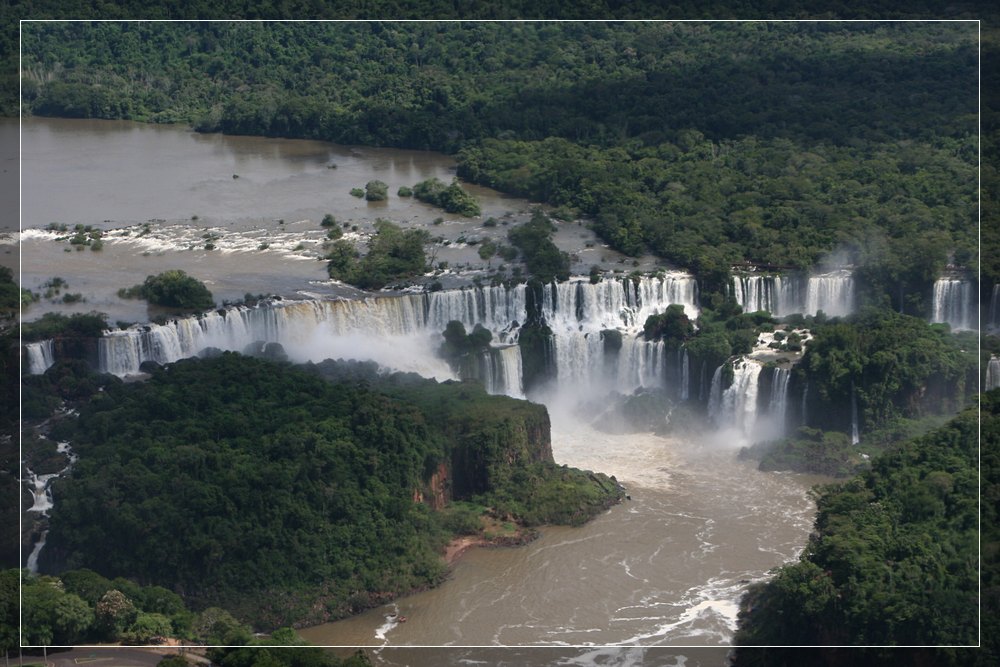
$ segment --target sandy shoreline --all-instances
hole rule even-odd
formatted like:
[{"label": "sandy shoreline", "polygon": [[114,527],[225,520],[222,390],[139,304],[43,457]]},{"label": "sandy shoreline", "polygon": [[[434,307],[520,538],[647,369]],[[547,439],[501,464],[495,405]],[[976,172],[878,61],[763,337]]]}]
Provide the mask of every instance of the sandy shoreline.
[{"label": "sandy shoreline", "polygon": [[449,567],[453,565],[461,555],[471,548],[478,546],[482,546],[487,544],[486,540],[479,536],[463,536],[453,540],[446,546],[444,556],[446,563]]}]

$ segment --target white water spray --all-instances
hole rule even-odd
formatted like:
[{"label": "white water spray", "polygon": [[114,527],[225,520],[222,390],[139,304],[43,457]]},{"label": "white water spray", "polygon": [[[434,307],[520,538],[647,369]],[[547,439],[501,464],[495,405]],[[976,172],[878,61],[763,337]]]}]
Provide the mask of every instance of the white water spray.
[{"label": "white water spray", "polygon": [[932,311],[931,321],[935,323],[948,323],[953,330],[973,330],[977,328],[976,317],[975,291],[972,281],[964,279],[942,278],[935,282],[933,288]]}]

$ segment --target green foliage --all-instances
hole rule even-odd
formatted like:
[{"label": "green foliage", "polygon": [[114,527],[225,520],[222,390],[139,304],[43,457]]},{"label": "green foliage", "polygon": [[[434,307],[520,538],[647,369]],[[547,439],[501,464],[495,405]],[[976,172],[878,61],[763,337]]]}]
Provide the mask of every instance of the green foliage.
[{"label": "green foliage", "polygon": [[27,342],[63,337],[90,338],[100,337],[103,331],[109,328],[105,314],[94,312],[84,314],[79,313],[68,316],[57,313],[47,313],[37,320],[22,325],[21,330],[22,339]]},{"label": "green foliage", "polygon": [[[19,307],[24,304],[26,291],[20,289],[14,280],[12,271],[8,267],[0,266],[0,319],[7,319],[15,317],[19,311]],[[31,292],[27,291],[28,303],[31,303]]]},{"label": "green foliage", "polygon": [[184,656],[179,654],[168,654],[161,659],[157,664],[157,667],[190,667],[190,664]]},{"label": "green foliage", "polygon": [[530,319],[519,331],[518,339],[522,360],[522,379],[525,391],[528,392],[554,378],[555,372],[555,356],[554,343],[551,329],[546,325]]},{"label": "green foliage", "polygon": [[693,335],[695,330],[694,325],[687,316],[682,305],[672,304],[667,307],[664,313],[649,316],[644,324],[643,333],[646,340],[656,340],[665,339],[675,344],[679,344]]},{"label": "green foliage", "polygon": [[337,226],[337,220],[332,214],[328,213],[323,216],[321,223],[321,227],[333,227]]},{"label": "green foliage", "polygon": [[[143,587],[124,579],[109,580],[89,570],[68,571],[57,577],[33,575],[25,572],[23,626],[28,644],[73,644],[98,641],[119,641],[130,644],[149,644],[162,637],[187,637],[187,619],[191,616],[177,595],[158,587]],[[16,608],[19,570],[6,570],[0,573],[5,593],[14,591],[10,602],[14,608],[3,613],[7,620],[13,612],[12,629],[18,626]]]},{"label": "green foliage", "polygon": [[20,645],[19,633],[21,608],[20,599],[20,571],[16,569],[0,570],[0,650],[6,654]]},{"label": "green foliage", "polygon": [[413,189],[407,186],[401,186],[397,192],[397,196],[402,197],[412,197],[414,194]]},{"label": "green foliage", "polygon": [[481,213],[479,202],[470,194],[463,190],[457,179],[453,179],[452,184],[446,185],[435,177],[415,184],[412,193],[417,199],[441,208],[451,213],[457,213],[466,217],[474,217]]},{"label": "green foliage", "polygon": [[139,612],[128,630],[120,634],[123,644],[142,645],[152,643],[154,639],[168,637],[173,634],[173,627],[169,618],[161,614]]},{"label": "green foliage", "polygon": [[207,653],[213,664],[225,667],[371,667],[372,663],[363,651],[358,650],[354,655],[344,659],[337,658],[328,651],[315,647],[289,646],[284,642],[275,640],[276,631],[270,639],[253,639],[246,648],[213,648]]},{"label": "green foliage", "polygon": [[867,309],[847,320],[813,327],[815,338],[807,347],[801,366],[810,387],[810,399],[824,409],[810,409],[810,425],[830,430],[846,430],[849,426],[852,391],[856,394],[862,431],[878,428],[900,417],[911,418],[934,414],[956,413],[976,389],[976,356],[960,339],[918,318],[885,311]]},{"label": "green foliage", "polygon": [[[783,567],[772,581],[752,587],[744,600],[736,643],[767,645],[967,645],[977,644],[979,584],[977,567],[979,467],[977,444],[980,422],[976,409],[969,409],[943,427],[876,459],[870,469],[843,485],[825,487],[818,497],[817,538],[810,542],[798,564]],[[982,429],[984,451],[996,453],[1000,439],[1000,391],[983,402]],[[996,480],[995,455],[984,458],[983,480]],[[756,664],[754,653],[740,650],[735,665]],[[995,526],[986,540],[995,540]],[[987,571],[995,572],[995,558]]]},{"label": "green foliage", "polygon": [[209,607],[199,614],[193,626],[193,630],[195,637],[209,645],[221,645],[238,646],[247,644],[251,638],[251,633],[249,628],[237,620],[226,610],[216,607]]},{"label": "green foliage", "polygon": [[118,589],[111,589],[104,594],[94,607],[95,623],[106,639],[111,640],[122,635],[125,629],[131,626],[136,620],[138,616],[138,610],[129,598]]},{"label": "green foliage", "polygon": [[[629,255],[648,249],[699,274],[704,292],[723,292],[728,267],[739,262],[806,268],[836,247],[847,247],[868,290],[865,300],[903,302],[907,313],[919,314],[928,280],[950,254],[975,271],[977,132],[977,35],[969,24],[873,22],[831,24],[738,22],[710,25],[663,22],[506,25],[501,23],[263,23],[28,24],[23,32],[24,107],[27,113],[195,123],[200,130],[329,140],[341,143],[426,148],[458,152],[460,177],[588,216],[604,240]],[[996,262],[986,257],[987,279],[997,280]],[[996,235],[987,210],[986,241]]]},{"label": "green foliage", "polygon": [[175,269],[148,276],[144,282],[131,288],[121,288],[117,294],[122,298],[142,298],[155,305],[186,310],[206,310],[214,308],[215,304],[211,293],[203,283],[195,278],[187,275],[183,270]]},{"label": "green foliage", "polygon": [[416,229],[404,230],[394,223],[380,219],[375,223],[376,233],[369,242],[367,254],[359,260],[357,252],[351,242],[342,239],[335,242],[328,253],[328,272],[331,278],[343,281],[365,289],[380,289],[395,281],[407,280],[424,273],[426,261],[424,246],[430,238],[426,230]]},{"label": "green foliage", "polygon": [[21,591],[21,615],[25,642],[34,645],[73,644],[78,642],[94,621],[94,612],[82,599],[75,595],[61,590],[57,580],[49,577],[28,578]]},{"label": "green foliage", "polygon": [[353,188],[349,191],[351,195],[358,198],[363,198],[365,195],[365,190],[358,188]]},{"label": "green foliage", "polygon": [[491,240],[487,240],[480,244],[478,250],[478,254],[481,259],[488,262],[497,254],[499,249],[497,244]]},{"label": "green foliage", "polygon": [[602,474],[559,466],[551,462],[538,462],[529,466],[517,468],[506,484],[497,486],[488,493],[478,497],[479,502],[490,505],[501,516],[508,514],[518,517],[525,525],[532,526],[550,523],[569,525],[580,525],[620,500],[622,492],[615,479]]},{"label": "green foliage", "polygon": [[[425,462],[444,456],[440,445],[417,412],[375,394],[327,384],[314,377],[227,353],[215,360],[179,362],[142,385],[111,387],[85,410],[73,439],[82,458],[62,492],[59,512],[53,516],[48,554],[66,554],[66,565],[130,576],[189,591],[190,601],[225,606],[268,626],[275,619],[306,614],[317,599],[326,599],[334,615],[346,614],[353,591],[400,591],[435,581],[442,571],[436,551],[440,538],[436,531],[420,531],[421,515],[412,502],[413,489],[422,487]],[[107,501],[120,505],[115,514],[100,510]]]},{"label": "green foliage", "polygon": [[536,208],[528,222],[513,228],[508,233],[509,241],[519,249],[527,267],[532,276],[544,284],[556,280],[567,280],[570,272],[570,260],[568,254],[559,250],[551,240],[554,227],[542,211]]},{"label": "green foliage", "polygon": [[479,533],[482,527],[481,518],[487,511],[487,507],[464,501],[457,501],[450,504],[441,514],[442,525],[450,532],[456,535],[475,535]]},{"label": "green foliage", "polygon": [[[605,492],[586,489],[588,476],[565,493],[566,511],[559,513],[557,487],[542,493],[558,470],[531,469],[532,486],[521,488],[521,469],[551,460],[547,414],[541,406],[487,394],[476,385],[442,384],[403,376],[397,382],[382,378],[365,365],[350,382],[344,374],[354,372],[331,363],[315,367],[341,375],[337,384],[286,366],[226,353],[214,359],[178,361],[139,384],[112,383],[92,398],[65,434],[81,457],[71,478],[61,480],[59,511],[53,514],[42,566],[49,570],[84,567],[94,570],[68,575],[68,587],[93,601],[106,634],[159,632],[163,617],[201,637],[238,639],[244,635],[217,611],[192,622],[171,590],[185,591],[188,605],[222,606],[264,628],[302,620],[344,616],[408,590],[437,582],[445,571],[439,551],[451,535],[448,522],[413,499],[417,492],[431,496],[430,480],[443,464],[449,470],[450,494],[458,500],[495,492],[522,521],[577,520],[609,501]],[[487,346],[489,337],[474,331],[469,344]],[[115,574],[158,585],[141,589]],[[539,491],[538,503],[526,495],[528,487]]]},{"label": "green foliage", "polygon": [[365,199],[368,201],[383,201],[388,199],[388,185],[382,181],[376,180],[372,180],[367,183],[365,187]]},{"label": "green foliage", "polygon": [[837,477],[843,477],[857,472],[864,465],[857,446],[852,446],[850,437],[846,433],[801,427],[794,436],[772,443],[762,443],[755,445],[747,451],[747,455],[758,456],[761,460],[759,468],[766,471],[781,470],[790,470]]}]

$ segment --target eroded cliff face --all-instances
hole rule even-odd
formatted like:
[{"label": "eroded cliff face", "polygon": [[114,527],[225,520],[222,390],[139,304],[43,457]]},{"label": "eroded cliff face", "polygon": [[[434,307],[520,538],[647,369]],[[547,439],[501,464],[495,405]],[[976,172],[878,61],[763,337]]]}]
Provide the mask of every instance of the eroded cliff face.
[{"label": "eroded cliff face", "polygon": [[502,484],[512,476],[517,468],[536,462],[553,462],[549,416],[544,406],[522,402],[516,412],[483,422],[463,420],[462,428],[455,436],[451,459],[454,498],[459,499],[486,492]]},{"label": "eroded cliff face", "polygon": [[462,500],[494,490],[512,477],[516,471],[532,463],[553,462],[549,416],[545,406],[503,397],[491,397],[487,409],[479,402],[473,409],[462,409],[462,400],[450,405],[444,430],[447,441],[447,459],[438,464],[422,489],[416,492],[414,497],[436,509],[440,509],[451,500]]},{"label": "eroded cliff face", "polygon": [[432,510],[442,510],[451,499],[451,477],[449,467],[445,462],[440,462],[424,488],[414,490],[413,501],[427,504]]}]

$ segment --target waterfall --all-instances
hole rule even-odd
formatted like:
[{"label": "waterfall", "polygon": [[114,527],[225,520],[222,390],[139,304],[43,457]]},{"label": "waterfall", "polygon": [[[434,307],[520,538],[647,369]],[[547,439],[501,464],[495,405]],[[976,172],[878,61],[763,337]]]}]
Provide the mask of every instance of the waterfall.
[{"label": "waterfall", "polygon": [[59,473],[37,475],[26,467],[27,479],[31,486],[31,490],[33,497],[33,502],[31,507],[26,511],[45,513],[53,507],[53,501],[51,491],[49,487],[50,482],[59,476]]},{"label": "waterfall", "polygon": [[931,321],[935,323],[948,323],[953,330],[973,330],[977,328],[976,317],[975,292],[973,282],[965,279],[942,278],[934,282],[933,291]]},{"label": "waterfall", "polygon": [[[494,347],[481,353],[477,361],[478,363],[474,374],[483,384],[489,394],[501,394],[519,398],[524,398],[520,348],[515,345],[503,347]],[[463,378],[468,376],[463,372]]]},{"label": "waterfall", "polygon": [[801,423],[804,427],[808,425],[808,402],[809,386],[808,381],[806,381],[802,396],[801,409]]},{"label": "waterfall", "polygon": [[[277,300],[176,319],[163,324],[136,325],[126,330],[106,332],[99,342],[99,369],[120,376],[136,374],[144,361],[167,363],[213,348],[239,352],[259,341],[281,343],[294,362],[317,361],[327,358],[372,359],[385,366],[439,378],[452,377],[452,371],[434,355],[448,321],[461,321],[468,331],[479,324],[492,331],[495,343],[489,359],[480,360],[477,374],[491,392],[523,396],[523,375],[517,343],[519,328],[527,319],[527,290],[525,284],[511,287],[497,286],[352,300]],[[561,381],[594,390],[631,392],[639,388],[662,387],[668,378],[664,343],[645,341],[640,335],[646,317],[678,302],[692,318],[698,316],[696,280],[688,274],[675,273],[658,276],[604,280],[594,285],[585,279],[547,285],[542,290],[541,315],[552,330],[555,370]],[[607,364],[602,330],[618,330],[623,339],[614,364]]]},{"label": "waterfall", "polygon": [[[480,309],[476,302],[464,300],[464,295],[457,291],[453,299],[432,298],[428,295],[412,295],[356,300],[263,302],[254,307],[236,307],[221,311],[214,311],[195,317],[179,318],[162,325],[154,324],[134,326],[126,330],[106,332],[99,342],[100,370],[121,376],[137,373],[141,363],[148,360],[165,363],[196,355],[202,349],[212,347],[232,351],[241,351],[256,341],[276,342],[295,350],[297,361],[320,360],[337,354],[346,358],[373,358],[365,353],[377,351],[392,356],[392,346],[398,346],[395,355],[401,361],[414,346],[407,339],[423,336],[428,338],[424,347],[431,347],[430,334],[439,335],[446,325],[437,318],[467,319],[470,326],[479,323],[482,318],[474,314]],[[323,346],[334,337],[343,337],[341,346]],[[402,364],[401,370],[412,370],[416,359],[411,355],[410,364]]]},{"label": "waterfall", "polygon": [[772,437],[780,437],[784,435],[787,413],[787,403],[789,384],[791,373],[789,368],[773,367],[772,372],[771,394],[768,406],[768,415],[774,430]]},{"label": "waterfall", "polygon": [[38,541],[35,544],[25,564],[26,569],[30,572],[36,574],[38,573],[38,560],[40,553],[46,542],[48,531],[47,529],[42,531]]},{"label": "waterfall", "polygon": [[734,298],[741,306],[744,312],[768,311],[773,317],[781,317],[793,313],[802,312],[803,306],[801,279],[793,276],[750,275],[744,274],[733,274],[732,291]]},{"label": "waterfall", "polygon": [[[78,458],[67,442],[58,442],[57,451],[65,455],[68,461],[66,466],[56,473],[38,475],[25,465],[26,480],[31,486],[31,491],[33,498],[32,506],[26,511],[37,512],[47,520],[49,516],[49,511],[55,506],[51,488],[52,481],[69,471]],[[24,566],[31,572],[38,573],[38,557],[45,544],[48,532],[47,528],[42,531]]]},{"label": "waterfall", "polygon": [[708,403],[708,414],[711,419],[715,420],[721,413],[722,399],[722,372],[725,364],[717,368],[713,374],[710,387]]},{"label": "waterfall", "polygon": [[996,284],[993,286],[990,304],[989,317],[989,321],[988,325],[991,330],[994,330],[1000,327],[1000,284]]},{"label": "waterfall", "polygon": [[24,346],[28,362],[28,373],[33,374],[42,374],[55,363],[53,342],[51,339],[38,342],[28,343]]},{"label": "waterfall", "polygon": [[851,417],[852,421],[851,426],[851,437],[852,445],[857,445],[860,443],[859,427],[856,389],[852,381],[851,396]]},{"label": "waterfall", "polygon": [[855,303],[853,278],[850,271],[842,270],[823,274],[812,275],[808,278],[805,303],[805,314],[814,315],[821,310],[829,317],[841,317],[853,313]]},{"label": "waterfall", "polygon": [[855,299],[853,278],[850,271],[840,270],[832,272],[812,275],[805,279],[795,275],[786,276],[745,274],[734,274],[731,285],[732,295],[745,312],[766,311],[777,318],[796,313],[814,315],[820,310],[832,317],[849,315],[854,311]]},{"label": "waterfall", "polygon": [[682,358],[681,361],[681,374],[680,397],[681,402],[689,400],[689,385],[690,381],[689,364],[689,357],[686,347],[681,347],[678,351]]},{"label": "waterfall", "polygon": [[984,390],[987,391],[1000,387],[1000,358],[994,355],[990,357],[985,374]]},{"label": "waterfall", "polygon": [[712,382],[712,389],[709,407],[709,415],[719,429],[735,429],[745,436],[751,435],[756,424],[758,409],[757,405],[759,376],[763,366],[758,361],[741,356],[732,362],[733,382],[727,389],[721,391],[721,367],[717,370]]},{"label": "waterfall", "polygon": [[631,333],[639,333],[648,316],[664,312],[669,305],[681,304],[689,318],[694,319],[698,316],[696,280],[689,274],[669,273],[662,276],[646,276],[638,278],[606,279],[592,285],[588,280],[575,280],[547,285],[543,288],[542,313],[548,326],[556,333],[591,332],[606,329],[621,329]]},{"label": "waterfall", "polygon": [[520,284],[510,288],[496,286],[434,292],[428,293],[425,326],[442,332],[449,321],[456,320],[462,322],[469,331],[478,323],[496,334],[501,334],[506,343],[506,333],[514,322],[523,324],[526,316],[526,285]]}]

